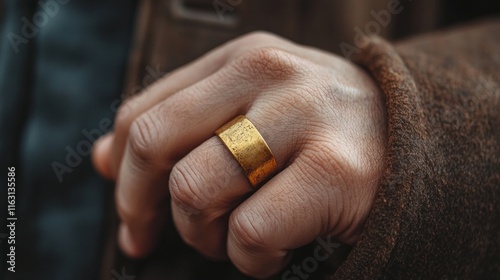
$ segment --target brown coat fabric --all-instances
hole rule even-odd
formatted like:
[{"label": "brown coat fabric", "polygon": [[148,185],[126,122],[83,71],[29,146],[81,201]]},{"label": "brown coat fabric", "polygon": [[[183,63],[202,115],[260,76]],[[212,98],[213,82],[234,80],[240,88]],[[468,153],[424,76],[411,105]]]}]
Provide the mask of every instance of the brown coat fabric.
[{"label": "brown coat fabric", "polygon": [[[392,45],[375,36],[361,48],[356,62],[365,67],[379,84],[386,97],[389,120],[389,134],[387,166],[382,186],[360,242],[354,248],[340,247],[328,262],[321,263],[317,271],[308,279],[326,279],[329,275],[336,279],[500,279],[500,73],[500,22],[499,19],[418,37]],[[240,20],[250,22],[242,27],[216,27],[217,24],[199,26],[181,11],[167,16],[172,6],[165,6],[172,1],[145,0],[141,2],[136,40],[133,47],[125,94],[133,94],[136,86],[145,86],[142,80],[152,68],[167,72],[191,60],[224,41],[255,29],[266,29],[300,42],[337,52],[339,44],[344,39],[352,45],[353,33],[328,35],[333,31],[310,19],[315,13],[324,18],[328,4],[303,5],[296,1],[267,6],[261,1],[243,1],[237,10]],[[209,262],[184,245],[171,226],[160,249],[149,259],[139,262],[133,262],[123,257],[116,248],[115,226],[111,225],[103,262],[103,279],[110,279],[109,272],[113,268],[125,267],[128,274],[140,279],[203,279],[208,277],[220,279],[246,279],[229,264]],[[312,254],[313,244],[297,253],[291,264],[297,264]],[[417,27],[406,27],[406,30],[421,31],[434,27],[435,20],[431,19]],[[367,17],[340,26],[351,31],[354,26],[364,27]],[[385,5],[386,1],[368,3],[360,0],[355,2],[366,10],[375,9],[372,5]],[[402,26],[394,26],[380,33],[385,37],[392,37]],[[333,26],[336,21],[328,17],[322,25]],[[259,13],[266,19],[260,22],[252,16]],[[298,16],[303,22],[292,20]],[[282,279],[281,274],[274,279]]]},{"label": "brown coat fabric", "polygon": [[440,32],[399,43],[394,47],[380,39],[374,38],[364,47],[359,62],[367,68],[378,82],[386,97],[389,126],[389,136],[386,173],[376,201],[361,240],[335,275],[337,279],[500,279],[500,72],[500,20],[493,20],[448,32]]},{"label": "brown coat fabric", "polygon": [[[347,1],[341,0],[234,0],[230,2],[222,0],[140,0],[138,7],[138,15],[134,41],[132,45],[131,56],[124,92],[125,96],[136,94],[138,88],[146,86],[148,82],[144,83],[144,77],[150,75],[152,69],[168,72],[191,61],[224,42],[255,30],[266,30],[302,44],[314,46],[332,52],[342,54],[340,43],[345,42],[352,45],[358,29],[364,33],[371,32],[388,39],[396,38],[402,35],[414,34],[431,30],[439,26],[441,13],[445,0],[351,0]],[[217,13],[214,3],[234,3],[234,6],[227,6],[227,11]],[[398,13],[390,13],[389,18],[373,15],[387,12],[390,7],[397,7]],[[379,23],[379,29],[368,26],[373,21]]]}]

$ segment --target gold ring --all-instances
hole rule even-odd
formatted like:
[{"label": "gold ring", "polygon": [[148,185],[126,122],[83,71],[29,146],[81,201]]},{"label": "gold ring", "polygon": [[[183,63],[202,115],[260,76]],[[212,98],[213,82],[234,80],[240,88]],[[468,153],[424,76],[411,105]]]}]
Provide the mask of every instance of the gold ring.
[{"label": "gold ring", "polygon": [[255,126],[244,116],[240,115],[220,128],[215,132],[235,158],[243,169],[252,186],[255,187],[263,181],[270,175],[276,171],[277,167],[276,160],[267,144]]}]

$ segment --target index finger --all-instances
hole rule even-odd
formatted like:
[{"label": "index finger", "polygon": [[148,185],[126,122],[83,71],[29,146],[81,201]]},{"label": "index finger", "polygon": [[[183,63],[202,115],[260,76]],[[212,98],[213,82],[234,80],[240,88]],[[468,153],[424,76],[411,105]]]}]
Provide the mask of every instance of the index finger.
[{"label": "index finger", "polygon": [[[216,72],[229,62],[250,50],[261,47],[268,46],[281,42],[281,46],[285,41],[287,48],[294,48],[292,43],[288,42],[271,35],[260,32],[256,32],[235,40],[229,42],[217,48],[195,61],[176,70],[147,89],[140,94],[129,99],[121,106],[115,120],[115,126],[113,134],[111,137],[111,144],[103,141],[97,141],[93,155],[95,166],[99,173],[105,177],[116,180],[125,149],[131,126],[134,120],[163,100],[184,89],[208,77]],[[101,148],[105,143],[108,148]],[[96,156],[96,152],[102,153]]]}]

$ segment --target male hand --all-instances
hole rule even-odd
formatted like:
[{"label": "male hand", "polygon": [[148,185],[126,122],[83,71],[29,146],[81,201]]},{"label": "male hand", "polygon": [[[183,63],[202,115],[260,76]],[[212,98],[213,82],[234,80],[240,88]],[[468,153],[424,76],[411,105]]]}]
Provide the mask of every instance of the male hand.
[{"label": "male hand", "polygon": [[[145,257],[154,247],[161,234],[170,206],[175,224],[184,241],[206,256],[217,259],[228,257],[245,274],[261,278],[273,275],[285,266],[294,249],[309,243],[319,236],[330,235],[345,243],[354,244],[359,237],[372,206],[383,170],[386,139],[386,118],[382,94],[369,75],[353,64],[334,55],[292,43],[270,34],[254,33],[227,43],[194,62],[177,70],[159,81],[141,94],[125,102],[116,117],[114,132],[107,135],[96,144],[93,153],[94,164],[101,174],[116,181],[116,197],[117,209],[122,222],[119,232],[119,243],[124,252],[133,257]],[[246,115],[261,133],[276,157],[279,171],[257,190],[253,189],[234,157],[214,133],[219,127],[240,114]]]}]

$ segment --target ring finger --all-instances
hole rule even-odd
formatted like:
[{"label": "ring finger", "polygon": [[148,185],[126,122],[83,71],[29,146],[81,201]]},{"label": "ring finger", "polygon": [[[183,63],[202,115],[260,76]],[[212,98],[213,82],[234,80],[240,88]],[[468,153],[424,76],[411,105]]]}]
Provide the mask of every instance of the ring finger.
[{"label": "ring finger", "polygon": [[[174,222],[180,234],[186,242],[208,257],[219,259],[226,257],[227,222],[231,211],[240,204],[245,197],[253,190],[251,185],[238,162],[221,140],[216,135],[195,149],[175,165],[171,172],[169,184],[172,201],[172,213]],[[276,158],[278,170],[284,167],[293,154],[294,146],[297,136],[293,133],[293,122],[285,117],[279,118],[275,111],[267,110],[251,109],[247,114],[248,119],[252,122],[259,132],[263,134],[266,142]],[[272,106],[265,105],[270,109]]]}]

